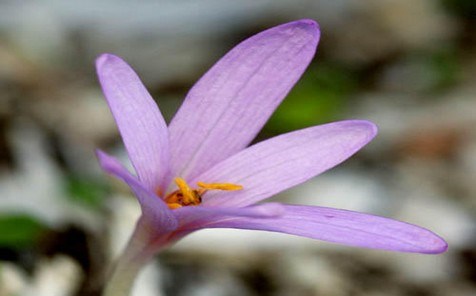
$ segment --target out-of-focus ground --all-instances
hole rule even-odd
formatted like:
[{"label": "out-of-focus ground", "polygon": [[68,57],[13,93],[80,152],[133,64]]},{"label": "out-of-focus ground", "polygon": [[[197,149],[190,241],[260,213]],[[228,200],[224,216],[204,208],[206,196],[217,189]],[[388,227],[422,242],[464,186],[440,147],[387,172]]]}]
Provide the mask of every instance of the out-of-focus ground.
[{"label": "out-of-focus ground", "polygon": [[280,234],[231,230],[208,230],[195,233],[162,254],[140,275],[133,295],[227,295],[318,295],[331,296],[358,295],[463,296],[476,295],[476,239],[475,222],[476,200],[476,2],[469,0],[365,0],[315,1],[309,0],[227,1],[211,0],[189,1],[0,1],[0,296],[98,295],[103,269],[124,245],[138,214],[138,206],[128,189],[100,172],[93,150],[99,147],[126,159],[124,149],[95,77],[93,60],[101,52],[113,52],[125,58],[137,71],[169,120],[194,81],[223,54],[240,40],[271,26],[301,18],[314,18],[321,24],[322,37],[316,58],[304,76],[262,132],[260,139],[291,130],[329,121],[352,118],[370,119],[380,126],[380,135],[369,145],[345,164],[275,198],[283,202],[329,206],[367,212],[402,220],[429,228],[447,239],[450,247],[447,253],[435,256],[395,253],[346,247]]}]

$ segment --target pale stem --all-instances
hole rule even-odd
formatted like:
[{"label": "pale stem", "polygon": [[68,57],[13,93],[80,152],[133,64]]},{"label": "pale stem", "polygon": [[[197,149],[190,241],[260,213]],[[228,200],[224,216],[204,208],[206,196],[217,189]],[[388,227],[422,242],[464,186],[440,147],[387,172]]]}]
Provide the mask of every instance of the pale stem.
[{"label": "pale stem", "polygon": [[161,247],[162,244],[157,245],[156,242],[152,245],[148,234],[144,232],[145,227],[139,222],[127,246],[120,257],[118,259],[107,282],[102,296],[129,296],[131,292],[135,279],[142,268],[158,251]]}]

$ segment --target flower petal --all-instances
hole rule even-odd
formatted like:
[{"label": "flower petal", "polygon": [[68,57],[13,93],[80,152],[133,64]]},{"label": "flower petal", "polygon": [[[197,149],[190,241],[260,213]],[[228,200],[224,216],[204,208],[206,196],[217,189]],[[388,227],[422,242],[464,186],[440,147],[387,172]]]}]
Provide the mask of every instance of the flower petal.
[{"label": "flower petal", "polygon": [[101,166],[103,170],[128,184],[136,196],[141,206],[143,217],[148,223],[150,225],[158,229],[156,231],[171,231],[177,228],[178,223],[173,213],[167,206],[162,199],[151,192],[146,188],[120,164],[120,162],[116,159],[102,151],[98,150],[97,155]]},{"label": "flower petal", "polygon": [[265,204],[240,208],[191,206],[180,208],[174,211],[174,213],[180,222],[180,229],[193,230],[204,228],[207,224],[212,223],[217,220],[223,220],[231,217],[266,218],[275,218],[284,214],[284,207],[278,203],[265,203]]},{"label": "flower petal", "polygon": [[245,217],[238,217],[231,219],[225,219],[207,225],[208,228],[232,228],[261,230],[286,233],[336,243],[360,247],[405,252],[436,254],[446,251],[447,245],[443,239],[430,231],[414,225],[390,219],[351,211],[321,207],[299,206],[285,205],[285,215],[275,218],[264,219]]},{"label": "flower petal", "polygon": [[156,104],[132,68],[120,58],[111,54],[103,54],[97,58],[96,65],[98,76],[105,96],[118,127],[132,163],[141,181],[149,190],[156,191],[163,181],[168,171],[169,165],[168,131],[164,120]]},{"label": "flower petal", "polygon": [[203,197],[203,204],[209,206],[246,206],[257,202],[303,182],[341,163],[360,149],[376,135],[377,129],[373,123],[361,120],[349,120],[317,126],[281,135],[256,144],[238,153],[215,166],[195,179],[192,183],[199,181],[210,183],[227,182],[242,185],[244,189],[239,191],[209,191]]},{"label": "flower petal", "polygon": [[234,48],[210,69],[195,85],[190,91],[181,107],[170,124],[171,164],[175,175],[190,180],[212,166],[246,147],[256,135],[272,113],[302,74],[314,55],[320,34],[317,24],[311,20],[300,20],[275,27],[260,33],[244,41]]}]

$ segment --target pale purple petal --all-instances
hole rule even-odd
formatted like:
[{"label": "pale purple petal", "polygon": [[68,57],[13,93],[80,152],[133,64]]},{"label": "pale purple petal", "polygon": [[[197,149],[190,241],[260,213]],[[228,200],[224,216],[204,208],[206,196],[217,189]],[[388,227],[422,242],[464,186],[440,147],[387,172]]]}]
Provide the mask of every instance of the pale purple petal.
[{"label": "pale purple petal", "polygon": [[193,178],[215,164],[238,152],[248,145],[302,74],[314,55],[320,34],[317,24],[311,20],[300,20],[275,27],[260,33],[244,41],[230,51],[201,78],[190,91],[170,125],[171,164],[173,173],[188,180]]},{"label": "pale purple petal", "polygon": [[150,229],[151,232],[158,231],[158,232],[171,231],[177,228],[178,224],[177,220],[170,209],[167,206],[161,198],[151,192],[146,188],[120,164],[120,162],[116,159],[102,151],[98,150],[97,155],[101,166],[103,170],[128,184],[131,189],[134,193],[138,200],[142,209],[143,217],[151,226],[156,227],[156,230]]},{"label": "pale purple petal", "polygon": [[96,61],[96,66],[99,79],[105,96],[118,127],[132,163],[141,181],[150,190],[155,191],[160,186],[165,186],[165,177],[169,169],[169,156],[168,133],[166,124],[156,104],[132,68],[120,58],[111,54],[102,54]]},{"label": "pale purple petal", "polygon": [[201,175],[191,182],[193,184],[199,181],[208,183],[221,182],[233,183],[242,185],[244,189],[239,191],[209,191],[203,197],[203,204],[209,206],[246,206],[257,202],[303,182],[341,163],[368,143],[377,134],[377,128],[373,123],[361,120],[349,120],[317,126],[281,135],[254,145],[238,153],[215,166]]},{"label": "pale purple petal", "polygon": [[287,205],[283,216],[275,218],[264,219],[244,217],[237,217],[230,219],[225,219],[208,224],[207,228],[231,228],[261,230],[285,233],[353,246],[394,251],[409,252],[434,254],[446,251],[447,245],[443,239],[426,229],[406,223],[386,218],[355,212],[331,208]]},{"label": "pale purple petal", "polygon": [[221,220],[233,217],[274,218],[278,217],[284,214],[284,208],[281,204],[275,203],[265,203],[265,204],[240,208],[192,206],[184,207],[174,210],[174,213],[180,222],[180,228],[186,230],[194,230],[206,227],[207,224],[212,223],[217,220]]}]

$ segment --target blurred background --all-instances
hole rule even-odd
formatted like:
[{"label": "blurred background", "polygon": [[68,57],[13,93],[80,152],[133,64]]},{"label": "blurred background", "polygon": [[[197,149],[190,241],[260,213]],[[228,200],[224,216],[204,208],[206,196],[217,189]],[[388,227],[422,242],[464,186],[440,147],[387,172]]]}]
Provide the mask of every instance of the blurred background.
[{"label": "blurred background", "polygon": [[370,145],[339,167],[275,198],[283,202],[335,207],[366,212],[402,220],[429,228],[445,238],[450,246],[448,253],[435,256],[395,253],[346,247],[282,234],[233,230],[204,230],[191,235],[160,255],[139,277],[133,295],[216,295],[220,296],[249,295],[321,295],[328,296],[359,295],[462,296],[476,295],[476,83],[476,2],[472,0],[320,0],[249,0],[63,1],[1,0],[0,5],[0,296],[98,295],[104,268],[125,244],[139,213],[138,205],[129,190],[100,171],[93,151],[99,146],[127,162],[123,146],[96,79],[93,63],[96,56],[104,51],[121,55],[135,68],[169,120],[194,82],[229,49],[243,39],[274,25],[302,18],[313,18],[321,24],[322,36],[316,57],[304,76],[265,127],[258,140],[288,131],[335,120],[355,118],[372,120],[380,126],[380,134]]}]

